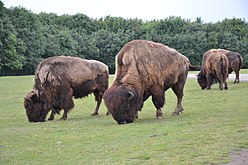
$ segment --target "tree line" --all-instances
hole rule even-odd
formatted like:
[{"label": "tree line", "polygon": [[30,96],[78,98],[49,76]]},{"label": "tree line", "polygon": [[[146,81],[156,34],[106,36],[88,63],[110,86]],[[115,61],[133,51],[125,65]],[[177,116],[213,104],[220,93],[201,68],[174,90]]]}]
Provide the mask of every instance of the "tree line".
[{"label": "tree line", "polygon": [[77,56],[82,58],[99,60],[108,65],[111,73],[114,73],[115,67],[114,57],[126,42],[136,39],[141,39],[150,40],[164,44],[177,50],[189,58],[192,64],[199,65],[204,52],[213,48],[222,48],[238,52],[243,56],[244,60],[243,68],[248,68],[248,23],[242,18],[225,19],[215,23],[204,23],[200,17],[193,21],[173,16],[159,20],[144,21],[138,18],[132,19],[125,19],[121,17],[114,17],[108,16],[98,19],[94,19],[80,13],[73,15],[63,15],[59,16],[53,13],[44,13],[36,14],[22,7],[16,7],[6,8],[0,0],[0,75],[19,75],[34,74],[35,67],[42,59],[57,55],[73,56]]}]

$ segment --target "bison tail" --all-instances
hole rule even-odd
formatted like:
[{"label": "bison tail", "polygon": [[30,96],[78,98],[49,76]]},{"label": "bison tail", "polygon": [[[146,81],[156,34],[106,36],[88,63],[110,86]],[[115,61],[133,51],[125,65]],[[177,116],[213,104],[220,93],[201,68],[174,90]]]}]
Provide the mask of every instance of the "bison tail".
[{"label": "bison tail", "polygon": [[198,66],[194,66],[190,64],[189,65],[189,70],[192,71],[199,71],[200,70],[200,66],[196,65]]},{"label": "bison tail", "polygon": [[241,55],[238,55],[239,59],[239,71],[241,68],[243,63],[243,59]]},{"label": "bison tail", "polygon": [[225,76],[227,79],[228,75],[228,62],[225,58],[221,58],[221,74]]}]

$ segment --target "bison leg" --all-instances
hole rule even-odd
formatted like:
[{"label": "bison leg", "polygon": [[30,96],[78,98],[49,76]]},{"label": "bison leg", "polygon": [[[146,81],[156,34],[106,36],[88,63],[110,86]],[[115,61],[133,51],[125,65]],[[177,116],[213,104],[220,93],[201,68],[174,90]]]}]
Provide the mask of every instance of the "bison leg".
[{"label": "bison leg", "polygon": [[226,91],[228,89],[227,82],[226,81],[227,77],[222,76],[225,78],[223,78],[224,88]]},{"label": "bison leg", "polygon": [[93,92],[95,97],[95,102],[96,100],[97,104],[95,108],[95,110],[91,115],[91,116],[95,116],[98,115],[99,108],[102,101],[102,98],[103,94],[98,90],[96,90]]},{"label": "bison leg", "polygon": [[67,110],[64,110],[63,116],[59,119],[61,120],[66,120],[67,118]]},{"label": "bison leg", "polygon": [[53,120],[54,118],[54,116],[56,113],[59,114],[61,113],[59,111],[62,109],[54,107],[52,110],[52,111],[49,118],[47,119],[49,120]]},{"label": "bison leg", "polygon": [[67,118],[67,114],[69,111],[70,110],[74,107],[73,96],[73,90],[74,89],[70,88],[63,98],[63,105],[61,109],[65,109],[64,110],[63,116],[59,119],[62,120],[66,120]]},{"label": "bison leg", "polygon": [[212,75],[211,74],[207,74],[206,76],[207,80],[207,85],[206,90],[212,89],[211,88],[212,83],[213,85],[214,80]]},{"label": "bison leg", "polygon": [[224,83],[225,87],[224,88],[226,91],[228,88],[226,80]]},{"label": "bison leg", "polygon": [[183,112],[182,102],[183,94],[184,96],[183,89],[186,81],[186,77],[184,75],[181,79],[181,81],[179,78],[178,83],[174,84],[172,87],[173,92],[176,94],[177,98],[177,104],[176,108],[172,114],[172,116],[174,116],[178,115]]},{"label": "bison leg", "polygon": [[217,73],[217,74],[219,81],[219,89],[222,90],[224,89],[223,86],[225,83],[225,89],[227,89],[227,84],[225,80],[226,79],[221,73]]},{"label": "bison leg", "polygon": [[[156,116],[154,116],[158,119],[162,119],[163,117],[162,107],[164,106],[165,99],[165,95],[163,90],[161,90],[157,92],[154,92],[154,94],[152,94],[152,101],[154,105],[156,108]],[[158,91],[156,90],[155,90],[153,91]]]},{"label": "bison leg", "polygon": [[239,79],[239,71],[236,71],[235,73],[236,77],[234,83],[239,83],[240,82]]},{"label": "bison leg", "polygon": [[49,118],[47,119],[49,120],[53,120],[54,119],[55,111],[52,110],[52,111]]}]

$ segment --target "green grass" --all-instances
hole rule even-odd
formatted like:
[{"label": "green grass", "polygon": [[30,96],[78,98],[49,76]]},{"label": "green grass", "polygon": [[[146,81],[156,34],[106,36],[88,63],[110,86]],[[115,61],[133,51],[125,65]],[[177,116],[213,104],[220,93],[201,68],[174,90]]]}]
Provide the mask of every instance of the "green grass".
[{"label": "green grass", "polygon": [[230,161],[229,153],[235,150],[248,147],[248,106],[247,102],[248,98],[248,83],[242,82],[238,85],[228,81],[229,89],[225,91],[220,91],[217,84],[213,85],[211,90],[207,91],[201,90],[195,79],[189,79],[186,84],[185,89],[185,96],[183,100],[184,113],[178,116],[171,116],[176,104],[176,97],[170,89],[166,93],[166,103],[164,107],[164,119],[160,120],[155,119],[155,109],[150,99],[146,101],[137,121],[131,124],[119,125],[113,120],[111,116],[105,116],[106,108],[103,103],[100,109],[100,115],[96,117],[91,117],[90,114],[96,106],[92,95],[84,99],[75,100],[75,108],[68,114],[68,120],[64,121],[58,119],[62,116],[56,115],[55,120],[42,123],[28,123],[23,105],[23,96],[32,89],[33,81],[33,76],[20,76],[18,77],[0,77],[0,107],[1,111],[0,124],[0,164],[28,164],[32,165],[39,164],[220,164]]},{"label": "green grass", "polygon": [[[248,69],[241,69],[240,72],[240,74],[248,74]],[[200,72],[198,71],[189,71],[190,74],[198,74]],[[231,73],[234,74],[234,72]]]},{"label": "green grass", "polygon": [[248,74],[248,69],[241,69],[240,72],[240,74]]}]

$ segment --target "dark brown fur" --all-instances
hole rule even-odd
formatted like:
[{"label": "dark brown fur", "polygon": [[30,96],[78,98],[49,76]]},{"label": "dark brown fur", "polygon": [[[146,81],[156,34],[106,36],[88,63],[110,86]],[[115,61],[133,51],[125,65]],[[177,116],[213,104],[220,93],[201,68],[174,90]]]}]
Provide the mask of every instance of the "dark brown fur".
[{"label": "dark brown fur", "polygon": [[172,115],[177,115],[183,111],[181,103],[183,96],[183,90],[186,80],[189,68],[193,68],[187,58],[175,50],[166,46],[161,44],[143,40],[135,40],[125,44],[116,57],[116,66],[115,77],[112,85],[105,93],[103,97],[108,110],[119,124],[132,122],[138,117],[138,113],[141,109],[145,100],[151,95],[153,103],[157,110],[156,115],[157,118],[162,118],[163,115],[162,110],[165,100],[165,91],[170,88],[171,88],[177,96],[177,106]]},{"label": "dark brown fur", "polygon": [[215,49],[212,49],[204,53],[202,60],[202,64],[200,73],[197,76],[197,80],[199,84],[202,89],[211,89],[211,85],[212,85],[215,79],[217,79],[219,83],[219,89],[223,90],[223,84],[225,89],[228,89],[226,80],[228,76],[228,60],[226,56],[222,53],[219,51]]},{"label": "dark brown fur", "polygon": [[49,111],[52,110],[50,118],[48,120],[54,120],[54,114],[60,112],[63,108],[64,113],[61,119],[67,119],[67,113],[74,107],[73,96],[76,98],[81,98],[86,96],[92,93],[94,93],[97,104],[94,113],[91,115],[97,115],[102,99],[103,94],[108,87],[108,81],[109,77],[108,72],[108,67],[104,64],[98,61],[90,60],[85,60],[80,58],[72,57],[58,56],[45,59],[37,66],[35,73],[35,81],[34,85],[33,90],[26,95],[24,99],[24,105],[29,122],[40,122],[44,121]]},{"label": "dark brown fur", "polygon": [[234,83],[239,83],[239,72],[243,63],[243,59],[241,55],[239,53],[230,51],[223,49],[216,49],[226,55],[228,59],[229,63],[228,72],[229,74],[232,73],[233,70],[236,76],[235,81],[234,79]]},{"label": "dark brown fur", "polygon": [[224,55],[228,56],[227,57],[229,62],[228,72],[229,74],[232,73],[233,70],[236,76],[234,82],[234,83],[238,83],[240,82],[239,77],[239,72],[241,68],[243,61],[242,57],[239,53],[235,52],[230,52]]}]

